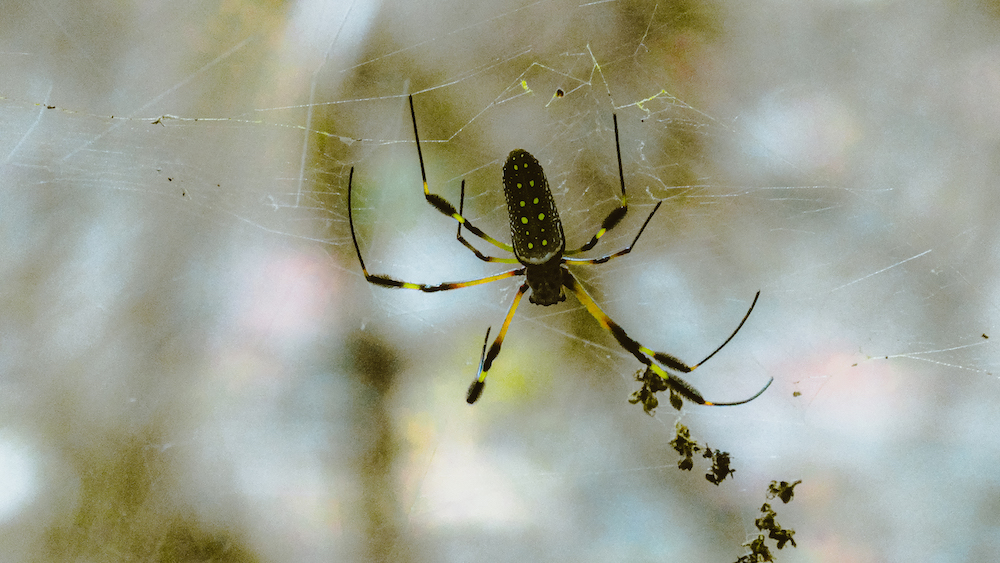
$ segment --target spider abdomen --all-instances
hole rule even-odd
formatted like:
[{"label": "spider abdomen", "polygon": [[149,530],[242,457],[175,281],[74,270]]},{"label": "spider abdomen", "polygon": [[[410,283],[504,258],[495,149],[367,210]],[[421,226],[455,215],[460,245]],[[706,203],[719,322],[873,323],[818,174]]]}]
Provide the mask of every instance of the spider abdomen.
[{"label": "spider abdomen", "polygon": [[531,154],[522,149],[515,149],[509,155],[503,169],[503,182],[511,226],[512,241],[515,255],[519,262],[526,265],[539,265],[561,256],[565,249],[565,243],[561,222],[545,176],[541,165]]}]

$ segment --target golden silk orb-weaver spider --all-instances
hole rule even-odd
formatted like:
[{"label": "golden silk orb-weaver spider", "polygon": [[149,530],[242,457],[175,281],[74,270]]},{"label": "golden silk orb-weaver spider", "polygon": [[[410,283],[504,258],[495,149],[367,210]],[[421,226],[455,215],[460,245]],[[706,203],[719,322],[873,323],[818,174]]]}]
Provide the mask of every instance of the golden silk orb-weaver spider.
[{"label": "golden silk orb-weaver spider", "polygon": [[[714,351],[698,363],[689,365],[672,355],[651,350],[633,339],[601,309],[577,280],[567,266],[601,264],[629,253],[662,203],[658,202],[644,222],[630,245],[614,253],[591,259],[569,257],[592,249],[606,233],[620,223],[627,213],[626,194],[620,149],[617,116],[613,115],[621,194],[620,205],[605,217],[598,232],[579,249],[567,250],[562,224],[541,165],[531,154],[522,149],[515,149],[509,155],[503,168],[503,182],[510,222],[512,245],[498,241],[470,223],[463,215],[465,181],[461,185],[460,205],[458,209],[442,197],[429,191],[411,94],[409,102],[426,201],[440,212],[458,221],[457,240],[483,261],[521,265],[509,271],[469,281],[428,284],[413,283],[369,273],[362,258],[353,223],[351,197],[353,185],[353,166],[350,171],[348,190],[348,214],[353,243],[366,280],[378,286],[433,292],[463,288],[523,275],[526,279],[518,289],[498,334],[487,351],[491,328],[487,328],[478,373],[467,391],[467,403],[472,404],[482,395],[487,375],[499,353],[508,329],[522,297],[530,290],[529,301],[535,304],[549,306],[566,300],[564,289],[568,289],[604,329],[608,330],[620,345],[662,380],[661,388],[667,388],[700,405],[727,406],[744,404],[760,396],[772,382],[773,378],[751,398],[733,402],[709,402],[690,384],[665,369],[688,374],[714,356],[736,335],[751,313],[759,295],[758,291],[748,311],[732,334]],[[513,254],[513,259],[484,255],[462,236],[462,227],[500,249]]]}]

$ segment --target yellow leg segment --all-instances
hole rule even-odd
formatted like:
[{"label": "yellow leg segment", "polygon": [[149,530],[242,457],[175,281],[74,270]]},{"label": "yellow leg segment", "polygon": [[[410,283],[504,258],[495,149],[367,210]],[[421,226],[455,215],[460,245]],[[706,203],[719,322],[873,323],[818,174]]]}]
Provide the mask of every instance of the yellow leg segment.
[{"label": "yellow leg segment", "polygon": [[[488,372],[493,362],[499,353],[506,334],[520,301],[529,288],[528,284],[524,283],[518,290],[510,307],[499,333],[487,353],[485,340],[478,374],[470,386],[467,395],[467,402],[472,405],[480,396],[483,390]],[[488,328],[486,339],[487,341],[490,333]]]},{"label": "yellow leg segment", "polygon": [[[669,387],[682,396],[700,405],[713,406],[729,406],[743,404],[756,398],[766,390],[773,380],[773,378],[759,391],[753,396],[742,401],[721,403],[708,401],[692,386],[681,378],[669,373],[653,361],[665,364],[669,368],[688,373],[704,362],[704,359],[693,367],[685,364],[671,355],[654,351],[640,344],[632,338],[602,310],[568,270],[564,272],[564,286],[571,290],[594,318],[615,337],[619,344],[665,381]],[[709,358],[716,353],[718,349],[709,356]],[[723,344],[729,342],[732,336]]]}]

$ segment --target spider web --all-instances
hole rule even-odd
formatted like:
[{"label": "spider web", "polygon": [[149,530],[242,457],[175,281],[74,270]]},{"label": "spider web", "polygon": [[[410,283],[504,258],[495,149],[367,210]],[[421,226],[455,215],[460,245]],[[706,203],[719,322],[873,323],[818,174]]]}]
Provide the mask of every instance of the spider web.
[{"label": "spider web", "polygon": [[[992,467],[998,460],[994,265],[998,47],[987,30],[998,16],[942,3],[909,10],[881,4],[542,2],[449,3],[142,4],[24,2],[11,7],[0,36],[3,204],[3,395],[6,423],[0,434],[0,508],[9,560],[413,560],[734,560],[743,553],[770,480],[802,480],[793,503],[776,507],[781,525],[796,529],[797,548],[775,552],[776,560],[975,560],[997,551]],[[557,307],[520,306],[480,402],[470,408],[462,399],[479,361],[487,326],[495,336],[520,282],[515,279],[435,295],[374,287],[361,277],[347,223],[348,176],[359,243],[370,271],[417,283],[467,280],[502,272],[505,264],[483,264],[454,240],[455,222],[424,203],[407,99],[412,93],[430,189],[456,205],[465,180],[464,215],[498,240],[510,240],[499,172],[510,149],[524,148],[541,160],[572,248],[587,242],[619,199],[613,116],[617,115],[630,214],[587,255],[600,256],[627,246],[657,202],[664,202],[629,256],[572,270],[607,313],[645,346],[696,362],[726,339],[759,289],[762,297],[743,329],[716,357],[685,378],[711,401],[741,400],[775,378],[767,393],[743,407],[672,410],[665,399],[652,419],[628,401],[640,366],[572,297]],[[680,472],[670,441],[678,420],[702,443],[731,453],[736,473],[717,488],[702,479],[707,466]],[[502,257],[503,251],[467,235],[483,252]]]}]

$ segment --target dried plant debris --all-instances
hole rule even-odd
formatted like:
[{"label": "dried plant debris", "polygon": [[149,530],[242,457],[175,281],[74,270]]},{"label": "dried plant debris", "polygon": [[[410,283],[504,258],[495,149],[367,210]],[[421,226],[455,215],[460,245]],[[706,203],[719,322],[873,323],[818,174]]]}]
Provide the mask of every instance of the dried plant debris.
[{"label": "dried plant debris", "polygon": [[[713,406],[733,406],[746,404],[754,400],[766,391],[773,381],[773,377],[753,396],[739,401],[727,402],[708,401],[692,386],[678,376],[668,373],[658,366],[650,363],[645,370],[639,370],[635,376],[636,380],[642,384],[641,388],[633,393],[629,399],[629,403],[636,404],[641,402],[646,413],[652,416],[659,403],[655,393],[669,389],[671,406],[680,412],[684,398],[698,405]],[[687,373],[691,371],[712,357],[719,349],[694,366],[687,366],[672,356],[656,352],[653,359],[673,369]],[[581,294],[581,298],[587,297]],[[651,351],[641,348],[647,352]]]},{"label": "dried plant debris", "polygon": [[648,367],[644,370],[639,370],[636,374],[636,381],[642,383],[642,387],[631,395],[629,401],[631,404],[642,403],[644,412],[653,417],[655,409],[659,406],[659,401],[655,394],[659,391],[670,390],[670,403],[678,412],[682,406],[682,399],[674,390],[670,388],[666,381]]},{"label": "dried plant debris", "polygon": [[776,513],[767,502],[761,506],[762,516],[755,520],[755,526],[762,531],[768,531],[768,537],[776,541],[776,546],[779,550],[783,548],[786,543],[790,542],[794,548],[796,544],[793,538],[794,530],[786,529],[782,529],[775,519]]},{"label": "dried plant debris", "polygon": [[[797,547],[794,538],[794,530],[782,528],[776,520],[777,514],[768,503],[764,503],[760,510],[761,515],[755,521],[755,525],[761,533],[755,538],[743,546],[751,551],[737,559],[736,563],[753,563],[774,561],[770,548],[766,545],[766,539],[775,540],[775,546],[778,550],[783,549],[786,544],[790,543],[792,547]],[[790,484],[786,481],[771,481],[767,495],[769,499],[777,497],[786,503],[792,499],[794,487],[802,481],[798,480]]]},{"label": "dried plant debris", "polygon": [[696,441],[691,439],[689,428],[677,422],[675,438],[669,443],[682,458],[678,463],[679,469],[690,471],[693,467],[693,456],[702,449]]},{"label": "dried plant debris", "polygon": [[737,559],[736,563],[745,563],[772,562],[773,560],[770,550],[766,544],[764,535],[760,535],[750,542],[743,545],[750,549],[751,553],[744,555]]},{"label": "dried plant debris", "polygon": [[706,450],[702,457],[712,460],[712,467],[709,473],[706,474],[706,479],[710,482],[718,486],[725,478],[734,474],[735,470],[730,467],[730,453],[719,450],[713,450],[706,446]]},{"label": "dried plant debris", "polygon": [[792,500],[794,493],[794,487],[802,482],[800,479],[792,483],[785,481],[778,482],[773,480],[770,484],[767,495],[767,499],[779,498],[782,502],[786,504]]},{"label": "dried plant debris", "polygon": [[702,457],[712,461],[712,465],[705,479],[718,486],[725,478],[734,474],[735,469],[731,468],[731,458],[729,453],[721,450],[714,450],[707,446],[703,447],[695,440],[691,438],[689,428],[677,422],[676,426],[675,437],[669,444],[683,458],[677,462],[680,469],[689,471],[694,468],[694,455],[704,450]]}]

